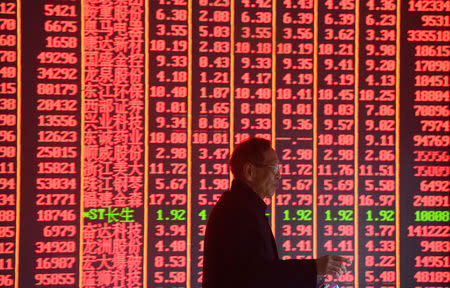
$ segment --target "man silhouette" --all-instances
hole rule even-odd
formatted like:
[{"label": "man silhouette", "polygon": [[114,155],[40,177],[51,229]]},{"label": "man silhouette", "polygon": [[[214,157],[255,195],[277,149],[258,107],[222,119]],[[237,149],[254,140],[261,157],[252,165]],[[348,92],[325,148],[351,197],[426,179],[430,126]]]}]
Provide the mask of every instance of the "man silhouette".
[{"label": "man silhouette", "polygon": [[210,214],[207,225],[205,237],[203,275],[203,288],[290,288],[316,288],[318,277],[328,274],[338,277],[347,270],[344,263],[351,263],[344,257],[328,255],[317,259],[303,260],[279,260],[275,241],[265,213],[267,206],[263,200],[266,197],[272,197],[279,184],[280,177],[278,156],[271,146],[271,141],[259,138],[251,138],[236,146],[230,158],[229,165],[234,178],[230,190],[224,192]]}]

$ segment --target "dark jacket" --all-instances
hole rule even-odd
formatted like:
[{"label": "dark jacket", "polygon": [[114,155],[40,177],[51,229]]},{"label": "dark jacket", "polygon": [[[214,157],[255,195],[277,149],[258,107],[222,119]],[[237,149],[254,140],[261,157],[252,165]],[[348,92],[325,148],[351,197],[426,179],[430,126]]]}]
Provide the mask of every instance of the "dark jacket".
[{"label": "dark jacket", "polygon": [[241,181],[233,180],[231,190],[224,192],[212,211],[207,224],[205,239],[203,273],[203,288],[267,288],[316,288],[316,260],[279,260],[275,241],[265,213],[267,206],[261,198],[247,185]]}]

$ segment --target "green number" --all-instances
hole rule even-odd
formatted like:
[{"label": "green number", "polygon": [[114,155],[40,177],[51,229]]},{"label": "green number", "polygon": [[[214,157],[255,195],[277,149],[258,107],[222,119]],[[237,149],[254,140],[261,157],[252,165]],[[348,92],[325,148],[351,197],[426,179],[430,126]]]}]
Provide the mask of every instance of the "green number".
[{"label": "green number", "polygon": [[326,210],[325,212],[326,216],[325,221],[331,221],[332,220],[331,215],[331,210]]},{"label": "green number", "polygon": [[162,215],[163,213],[162,209],[158,209],[160,210],[157,210],[157,216],[158,216],[156,220],[160,221],[163,220],[164,220]]},{"label": "green number", "polygon": [[338,214],[341,218],[338,220],[343,221],[353,221],[353,210],[340,210],[339,209]]},{"label": "green number", "polygon": [[200,216],[203,221],[207,220],[207,214],[205,209],[201,210],[198,214],[198,216]]},{"label": "green number", "polygon": [[297,213],[296,213],[299,217],[298,216],[297,220],[304,221],[312,221],[311,214],[312,216],[312,211],[310,210],[297,210]]},{"label": "green number", "polygon": [[176,210],[174,209],[170,211],[172,218],[171,220],[186,220],[185,214],[186,216],[186,210],[182,209],[178,209]]},{"label": "green number", "polygon": [[372,212],[373,211],[369,210],[365,213],[367,213],[367,217],[366,221],[373,221]]},{"label": "green number", "polygon": [[381,210],[379,213],[379,214],[381,217],[380,221],[394,221],[394,210]]}]

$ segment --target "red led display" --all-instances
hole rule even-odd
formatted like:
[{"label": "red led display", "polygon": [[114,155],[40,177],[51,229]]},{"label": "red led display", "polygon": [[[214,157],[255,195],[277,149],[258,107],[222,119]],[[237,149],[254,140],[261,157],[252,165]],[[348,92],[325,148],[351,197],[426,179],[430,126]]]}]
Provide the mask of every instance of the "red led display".
[{"label": "red led display", "polygon": [[280,158],[281,182],[275,197],[266,200],[268,216],[282,259],[307,259],[329,254],[343,255],[353,261],[347,272],[334,281],[344,288],[448,287],[450,282],[449,137],[450,6],[448,1],[262,0],[135,0],[131,1],[53,0],[32,1],[5,0],[0,3],[0,287],[201,287],[205,227],[211,209],[231,183],[228,161],[234,145],[251,136],[270,139]]}]

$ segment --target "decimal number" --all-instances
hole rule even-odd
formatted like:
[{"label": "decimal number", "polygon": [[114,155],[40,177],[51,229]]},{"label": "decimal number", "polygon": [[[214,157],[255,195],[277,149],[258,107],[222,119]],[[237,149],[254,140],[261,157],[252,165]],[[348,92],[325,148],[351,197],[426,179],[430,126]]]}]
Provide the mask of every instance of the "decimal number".
[{"label": "decimal number", "polygon": [[198,152],[199,152],[198,160],[199,159],[203,159],[201,160],[207,159],[211,159],[208,157],[212,157],[212,159],[219,159],[221,160],[228,159],[229,152],[229,148],[218,148],[214,149],[212,153],[209,153],[209,152],[207,148],[199,148]]},{"label": "decimal number", "polygon": [[209,52],[220,53],[228,53],[230,50],[230,43],[226,41],[215,41],[211,42],[207,41],[200,41],[199,44],[199,52],[205,53]]},{"label": "decimal number", "polygon": [[302,225],[304,224],[298,225],[293,225],[286,224],[282,225],[282,235],[285,236],[312,236],[312,225]]},{"label": "decimal number", "polygon": [[392,237],[394,234],[395,229],[395,225],[377,225],[377,227],[376,227],[373,225],[366,225],[365,228],[365,233],[364,235],[368,237],[376,237],[380,236],[383,237],[387,236]]},{"label": "decimal number", "polygon": [[186,280],[186,272],[182,271],[171,271],[167,273],[160,271],[154,273],[155,283],[184,283]]},{"label": "decimal number", "polygon": [[395,251],[396,247],[395,242],[394,240],[380,240],[378,241],[374,240],[370,240],[366,242],[365,246],[367,249],[367,251],[372,252],[374,251],[379,252],[391,252]]},{"label": "decimal number", "polygon": [[154,261],[154,266],[158,268],[163,267],[185,267],[186,265],[186,256],[170,256],[166,257],[169,258],[166,260],[164,256],[155,256]]},{"label": "decimal number", "polygon": [[328,131],[332,130],[343,131],[349,131],[353,130],[354,123],[354,119],[324,119],[323,123],[324,125],[324,130]]},{"label": "decimal number", "polygon": [[283,216],[284,214],[283,221],[295,221],[293,220],[302,221],[312,221],[312,210],[297,210],[292,213],[291,212],[290,210],[283,210]]},{"label": "decimal number", "polygon": [[354,216],[354,211],[352,210],[337,210],[337,213],[332,213],[332,211],[328,209],[328,210],[325,211],[325,221],[353,221],[354,219],[353,214]]},{"label": "decimal number", "polygon": [[155,66],[162,67],[187,67],[188,58],[187,56],[179,55],[166,56],[164,55],[157,55],[156,57],[157,65]]},{"label": "decimal number", "polygon": [[164,237],[173,236],[182,236],[180,237],[186,236],[187,231],[186,230],[186,225],[169,225],[171,226],[165,225],[156,225],[155,228],[155,236],[166,236]]},{"label": "decimal number", "polygon": [[272,37],[272,31],[271,27],[257,27],[249,26],[240,27],[242,32],[241,37],[245,39],[246,38],[247,38],[268,39]]},{"label": "decimal number", "polygon": [[330,149],[326,149],[322,152],[324,152],[323,160],[326,161],[349,161],[354,160],[354,151],[349,149],[338,149],[334,150]]},{"label": "decimal number", "polygon": [[336,230],[333,225],[326,225],[324,226],[325,230],[324,236],[353,236],[354,234],[354,226],[352,225],[338,225]]},{"label": "decimal number", "polygon": [[[202,194],[198,194],[198,200],[197,204],[200,205],[215,205],[218,200],[220,199],[221,195],[222,194],[206,194],[200,193]],[[208,201],[211,200],[213,201]]]},{"label": "decimal number", "polygon": [[[156,10],[155,14],[155,18],[158,20],[162,20],[181,21],[186,21],[188,17],[188,11],[185,9],[172,9],[174,8],[166,9],[169,11],[165,11],[163,8]],[[168,13],[170,14],[168,16],[167,12]]]},{"label": "decimal number", "polygon": [[70,285],[75,284],[75,273],[46,273],[44,274],[36,274],[35,277],[35,281],[36,279],[35,285],[41,286],[42,285]]},{"label": "decimal number", "polygon": [[230,13],[229,11],[225,11],[217,10],[212,12],[212,15],[208,15],[209,13],[209,11],[205,10],[200,10],[199,13],[200,14],[198,19],[199,19],[200,22],[230,22]]},{"label": "decimal number", "polygon": [[[285,240],[282,245],[282,246],[286,252],[295,251],[312,251],[312,245],[311,240],[300,240],[296,243],[291,243],[291,240]],[[296,246],[292,247],[292,245],[293,244]]]},{"label": "decimal number", "polygon": [[157,24],[156,27],[157,30],[156,35],[163,36],[187,36],[188,32],[187,25],[177,24],[166,25],[164,24]]},{"label": "decimal number", "polygon": [[155,158],[158,159],[186,159],[187,155],[187,149],[185,148],[170,148],[170,152],[165,150],[167,149],[162,147],[157,147],[156,150],[156,154]]},{"label": "decimal number", "polygon": [[188,42],[184,40],[177,40],[171,41],[167,43],[164,39],[160,39],[158,40],[151,40],[150,43],[150,50],[153,51],[164,51],[179,52],[186,51],[188,47]]},{"label": "decimal number", "polygon": [[167,251],[178,252],[182,252],[186,251],[186,241],[184,240],[175,240],[171,241],[167,248],[166,244],[165,246],[163,240],[160,240],[155,244],[155,248],[157,248],[157,251],[160,252]]},{"label": "decimal number", "polygon": [[[267,0],[241,0],[242,5],[246,8],[252,7],[263,8],[271,8],[271,1]],[[310,2],[312,3],[312,1],[308,1],[310,0],[306,1],[299,1],[299,3]],[[299,8],[306,9],[303,5]]]},{"label": "decimal number", "polygon": [[[187,197],[186,194],[172,194],[172,193],[167,196],[167,199],[165,194],[161,194],[153,193],[149,196],[149,205],[185,205],[187,201]],[[169,201],[168,197],[169,198],[171,199]]]},{"label": "decimal number", "polygon": [[230,1],[228,0],[200,0],[199,3],[200,6],[220,7],[229,7],[230,5]]},{"label": "decimal number", "polygon": [[326,251],[336,251],[349,252],[354,251],[353,245],[353,241],[351,240],[342,240],[337,243],[337,245],[336,246],[334,242],[333,244],[333,240],[329,240],[325,242],[323,246],[324,247]]},{"label": "decimal number", "polygon": [[365,266],[367,267],[371,267],[375,266],[380,267],[395,267],[396,262],[395,260],[395,256],[391,255],[382,255],[377,257],[369,255],[371,256],[365,256]]},{"label": "decimal number", "polygon": [[[376,271],[372,271],[368,270],[369,271],[365,271],[365,281],[369,283],[377,281],[386,282],[395,282],[396,277],[395,274],[396,274],[395,271],[382,271],[376,279],[374,273]],[[393,286],[380,286],[383,287],[395,287]],[[366,286],[369,287],[375,287],[373,286]]]},{"label": "decimal number", "polygon": [[156,178],[155,181],[155,186],[154,186],[156,190],[184,190],[187,183],[187,179],[185,178],[173,178],[169,180],[162,178]]}]

